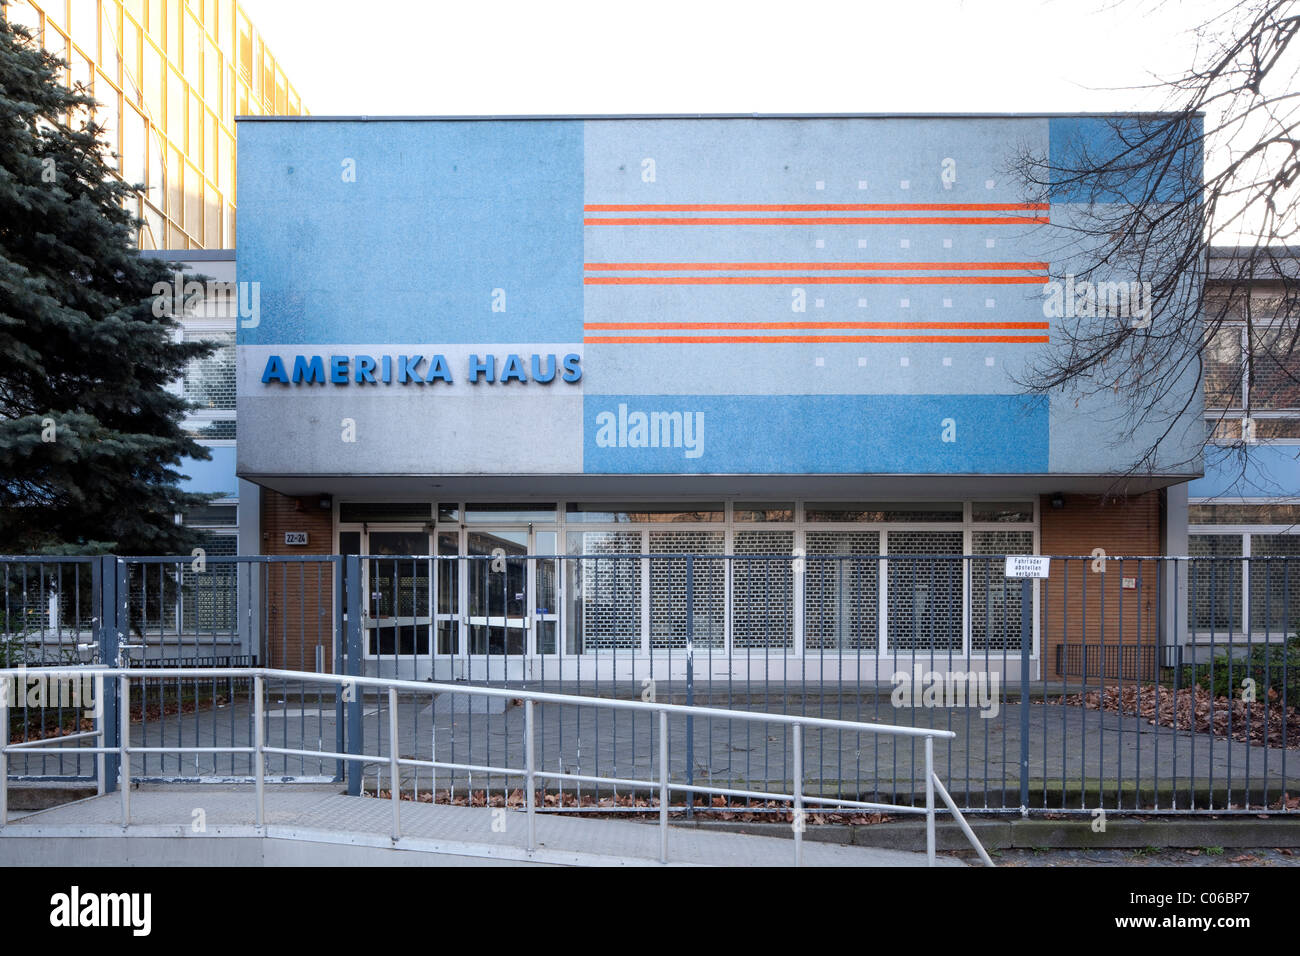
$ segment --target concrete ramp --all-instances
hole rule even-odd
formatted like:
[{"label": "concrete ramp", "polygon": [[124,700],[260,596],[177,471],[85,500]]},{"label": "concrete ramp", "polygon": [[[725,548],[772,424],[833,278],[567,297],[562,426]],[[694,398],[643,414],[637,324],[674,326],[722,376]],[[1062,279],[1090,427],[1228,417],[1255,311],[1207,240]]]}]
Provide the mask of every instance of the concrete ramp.
[{"label": "concrete ramp", "polygon": [[[484,865],[659,866],[659,829],[651,823],[537,814],[537,851],[526,851],[526,818],[522,811],[402,802],[400,839],[393,841],[391,801],[315,790],[267,788],[265,826],[254,825],[254,794],[249,790],[168,787],[157,790],[136,790],[131,793],[131,826],[123,828],[119,795],[100,796],[22,816],[0,829],[0,866],[251,866],[316,865],[479,866]],[[669,865],[786,866],[793,864],[792,840],[673,827],[669,835]],[[925,854],[803,841],[805,866],[925,866]],[[962,866],[961,861],[940,857],[939,865]]]}]

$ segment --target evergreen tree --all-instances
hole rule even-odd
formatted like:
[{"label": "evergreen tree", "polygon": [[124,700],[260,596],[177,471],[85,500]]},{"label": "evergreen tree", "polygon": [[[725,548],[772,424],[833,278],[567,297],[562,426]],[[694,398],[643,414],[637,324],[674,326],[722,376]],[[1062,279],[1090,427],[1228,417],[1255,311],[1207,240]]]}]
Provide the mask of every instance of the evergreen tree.
[{"label": "evergreen tree", "polygon": [[210,345],[176,342],[174,317],[154,315],[154,283],[171,281],[176,265],[140,257],[135,246],[139,222],[126,208],[136,189],[116,178],[106,161],[99,128],[91,122],[94,99],[60,84],[59,63],[19,26],[9,24],[0,6],[0,553],[112,551],[123,554],[186,553],[198,542],[194,532],[175,523],[175,514],[209,499],[178,488],[180,459],[211,457],[179,425],[188,403],[166,389],[192,359],[208,354]]}]

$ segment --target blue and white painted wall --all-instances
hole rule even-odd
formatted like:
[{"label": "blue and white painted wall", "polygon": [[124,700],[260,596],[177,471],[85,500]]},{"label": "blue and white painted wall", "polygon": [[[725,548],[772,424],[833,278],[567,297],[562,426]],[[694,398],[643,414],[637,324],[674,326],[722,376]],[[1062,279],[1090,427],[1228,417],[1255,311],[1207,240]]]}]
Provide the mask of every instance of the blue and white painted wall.
[{"label": "blue and white painted wall", "polygon": [[[239,474],[259,481],[289,475],[320,479],[424,475],[568,476],[699,475],[1043,475],[1045,492],[1066,477],[1122,474],[1147,435],[1124,445],[1112,441],[1119,409],[1106,401],[1024,396],[1017,380],[1034,354],[1051,346],[1059,321],[1044,304],[1047,275],[1070,251],[1067,224],[1084,198],[1062,191],[1029,203],[1008,171],[1021,150],[1049,155],[1065,141],[1102,136],[1104,117],[951,117],[473,120],[247,120],[240,123],[239,282],[256,283],[260,308],[238,328]],[[1165,484],[1197,475],[1201,408],[1196,401],[1153,469]]]}]

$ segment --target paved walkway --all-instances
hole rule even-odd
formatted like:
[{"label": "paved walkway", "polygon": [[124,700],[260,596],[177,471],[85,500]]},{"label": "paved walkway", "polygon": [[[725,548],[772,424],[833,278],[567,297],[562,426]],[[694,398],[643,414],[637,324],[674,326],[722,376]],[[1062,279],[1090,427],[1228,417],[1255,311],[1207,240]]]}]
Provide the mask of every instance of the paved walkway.
[{"label": "paved walkway", "polygon": [[[399,839],[394,839],[391,801],[290,786],[267,788],[265,827],[255,828],[255,799],[251,789],[167,786],[132,791],[130,826],[123,827],[120,795],[106,795],[23,816],[0,829],[0,865],[215,865],[385,863],[425,865],[534,864],[567,865],[659,865],[660,829],[646,823],[537,814],[537,850],[526,850],[526,819],[523,812],[401,802]],[[703,831],[693,828],[669,828],[668,859],[669,865],[782,866],[794,863],[794,842],[789,839]],[[925,866],[926,854],[804,841],[803,864],[815,866]],[[940,857],[937,865],[963,866],[956,858]]]}]

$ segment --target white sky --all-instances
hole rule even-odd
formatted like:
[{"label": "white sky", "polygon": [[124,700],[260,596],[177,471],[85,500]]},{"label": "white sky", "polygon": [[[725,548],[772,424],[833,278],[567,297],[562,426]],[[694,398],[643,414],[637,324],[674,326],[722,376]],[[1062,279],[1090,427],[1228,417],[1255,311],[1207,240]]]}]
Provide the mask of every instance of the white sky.
[{"label": "white sky", "polygon": [[1131,110],[1163,106],[1163,93],[1126,88],[1185,70],[1194,55],[1190,27],[1231,4],[1228,0],[892,0],[888,3],[817,0],[607,0],[603,3],[574,0],[242,0],[247,11],[314,115],[722,112],[974,112]]}]

